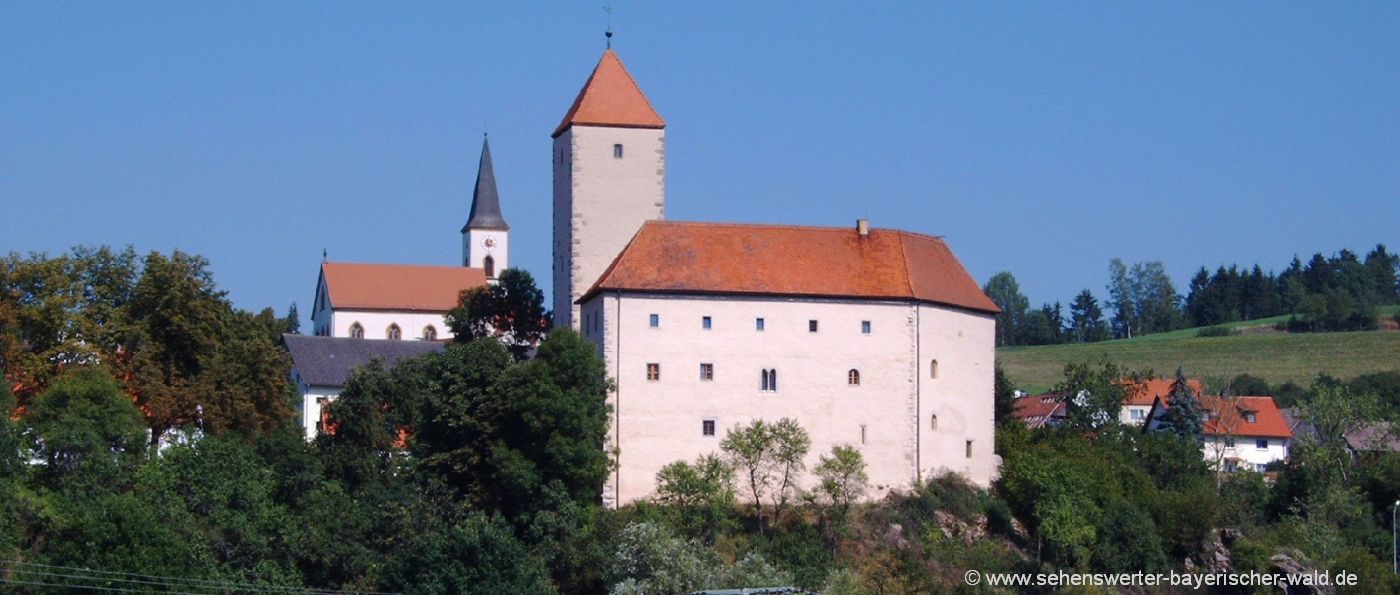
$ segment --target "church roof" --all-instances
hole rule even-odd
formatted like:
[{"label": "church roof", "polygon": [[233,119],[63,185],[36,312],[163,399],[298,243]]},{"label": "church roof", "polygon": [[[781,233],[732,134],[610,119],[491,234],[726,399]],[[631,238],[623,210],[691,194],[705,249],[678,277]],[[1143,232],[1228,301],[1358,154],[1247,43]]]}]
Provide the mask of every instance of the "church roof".
[{"label": "church roof", "polygon": [[437,312],[445,312],[457,306],[461,291],[487,284],[484,269],[464,267],[382,264],[344,263],[322,263],[322,275],[332,307],[336,309]]},{"label": "church roof", "polygon": [[990,313],[998,312],[997,307],[981,290],[941,239],[897,230],[873,229],[863,239],[855,228],[842,228],[681,222],[648,220],[580,302],[599,292],[611,290],[668,293],[704,293],[916,300]]},{"label": "church roof", "polygon": [[386,367],[392,368],[399,360],[444,351],[445,345],[432,341],[385,340],[339,338],[284,334],[283,340],[292,358],[294,366],[305,384],[316,386],[344,387],[353,369],[376,360],[382,361]]},{"label": "church roof", "polygon": [[621,62],[613,50],[607,49],[562,121],[552,136],[557,137],[572,125],[651,128],[664,128],[665,124]]},{"label": "church roof", "polygon": [[476,183],[474,190],[469,219],[461,231],[465,233],[469,229],[509,230],[509,226],[504,219],[501,212],[488,141],[484,140]]}]

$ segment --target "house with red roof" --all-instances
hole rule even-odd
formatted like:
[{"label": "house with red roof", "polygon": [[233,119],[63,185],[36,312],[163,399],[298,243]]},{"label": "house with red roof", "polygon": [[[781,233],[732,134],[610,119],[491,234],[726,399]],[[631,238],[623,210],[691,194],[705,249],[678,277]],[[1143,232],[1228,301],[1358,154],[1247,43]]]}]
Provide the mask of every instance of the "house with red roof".
[{"label": "house with red roof", "polygon": [[[1120,423],[1128,425],[1141,427],[1147,419],[1154,402],[1159,399],[1166,402],[1174,380],[1166,378],[1150,378],[1126,382],[1124,403],[1120,411]],[[1199,396],[1203,390],[1201,382],[1195,379],[1188,379],[1187,383]]]},{"label": "house with red roof", "polygon": [[[1207,396],[1200,399],[1205,412],[1204,435],[1202,450],[1203,458],[1216,469],[1229,472],[1243,470],[1263,472],[1270,463],[1287,461],[1293,433],[1289,423],[1272,398],[1268,396],[1245,396],[1233,397]],[[1154,402],[1144,429],[1150,431],[1160,429],[1167,409],[1166,401],[1158,397]]]},{"label": "house with red roof", "polygon": [[1018,397],[1014,402],[1013,411],[1013,417],[1019,420],[1028,427],[1033,429],[1056,426],[1068,419],[1067,404],[1061,393],[1050,392],[1038,395],[1026,395]]}]

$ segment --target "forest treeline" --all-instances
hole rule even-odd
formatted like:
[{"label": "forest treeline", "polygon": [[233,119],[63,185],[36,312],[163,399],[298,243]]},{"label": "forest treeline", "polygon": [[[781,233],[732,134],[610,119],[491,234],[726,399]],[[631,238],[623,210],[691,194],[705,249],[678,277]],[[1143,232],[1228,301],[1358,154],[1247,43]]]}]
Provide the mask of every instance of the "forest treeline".
[{"label": "forest treeline", "polygon": [[1390,254],[1384,245],[1378,245],[1363,258],[1346,248],[1328,258],[1317,252],[1305,264],[1295,256],[1282,273],[1265,272],[1260,266],[1222,265],[1212,273],[1202,266],[1192,278],[1183,297],[1159,260],[1129,265],[1116,258],[1110,261],[1107,299],[1100,301],[1088,287],[1069,301],[1068,310],[1058,301],[1033,308],[1011,272],[996,273],[983,288],[1002,310],[997,319],[997,346],[1005,346],[1095,342],[1194,327],[1211,327],[1226,323],[1289,315],[1288,321],[1279,326],[1291,332],[1374,330],[1379,324],[1378,307],[1400,303],[1400,255]]}]

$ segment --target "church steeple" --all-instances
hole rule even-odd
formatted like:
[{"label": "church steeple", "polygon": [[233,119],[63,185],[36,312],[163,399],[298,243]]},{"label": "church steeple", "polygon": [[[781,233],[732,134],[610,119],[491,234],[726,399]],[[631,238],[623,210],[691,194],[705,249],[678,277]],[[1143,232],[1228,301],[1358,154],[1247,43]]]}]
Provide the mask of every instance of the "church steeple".
[{"label": "church steeple", "polygon": [[484,268],[487,279],[494,281],[500,271],[507,267],[508,225],[502,216],[489,146],[489,140],[484,140],[468,223],[461,230],[463,241],[463,265],[474,268]]}]

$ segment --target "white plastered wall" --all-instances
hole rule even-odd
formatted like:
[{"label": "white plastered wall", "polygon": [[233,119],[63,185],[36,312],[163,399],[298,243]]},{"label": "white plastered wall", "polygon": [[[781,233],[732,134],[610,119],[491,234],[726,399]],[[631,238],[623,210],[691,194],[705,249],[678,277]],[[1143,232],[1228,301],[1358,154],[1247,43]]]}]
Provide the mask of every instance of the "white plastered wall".
[{"label": "white plastered wall", "polygon": [[[577,300],[587,291],[633,237],[644,221],[664,218],[665,129],[610,127],[574,125],[555,138],[553,147],[554,179],[553,293],[555,325],[579,328]],[[614,145],[622,145],[623,157],[615,158]]]},{"label": "white plastered wall", "polygon": [[351,326],[357,322],[364,327],[364,339],[386,339],[388,329],[391,324],[397,324],[402,332],[402,340],[422,340],[425,327],[431,325],[436,329],[438,341],[452,338],[453,334],[447,326],[444,314],[431,312],[346,311],[334,311],[330,318],[331,336],[349,338]]},{"label": "white plastered wall", "polygon": [[486,256],[492,256],[494,264],[493,279],[503,270],[509,266],[508,231],[504,230],[484,229],[469,229],[463,236],[463,265],[472,268],[484,268],[484,261]]},{"label": "white plastered wall", "polygon": [[[980,485],[987,485],[998,467],[992,449],[992,326],[991,317],[909,303],[876,301],[604,294],[584,303],[579,325],[586,337],[598,345],[618,388],[610,400],[614,413],[610,447],[618,448],[619,468],[604,494],[609,504],[631,502],[653,493],[655,475],[665,464],[717,451],[726,430],[760,419],[796,418],[813,439],[803,486],[812,485],[811,468],[838,443],[858,447],[865,457],[870,478],[869,498],[881,498],[888,490],[911,485],[923,470],[941,468],[962,473]],[[930,349],[941,354],[939,381],[920,384],[916,377],[920,353]],[[940,410],[940,430],[920,433],[916,426],[920,411],[933,407]],[[760,391],[762,369],[778,370],[778,391]],[[647,380],[647,363],[660,364],[661,379]],[[700,380],[701,363],[713,364],[714,380]],[[715,420],[716,435],[702,436],[702,422]],[[848,371],[860,370],[860,386],[849,386]],[[963,447],[967,439],[974,440],[974,458],[966,459]],[[764,331],[756,331],[755,318],[764,317]],[[659,327],[650,327],[650,314],[659,315]],[[818,332],[809,332],[808,321],[818,320]],[[871,322],[871,334],[862,333],[862,321]],[[703,329],[702,317],[711,316],[711,329]],[[922,350],[917,337],[932,346]]]}]

